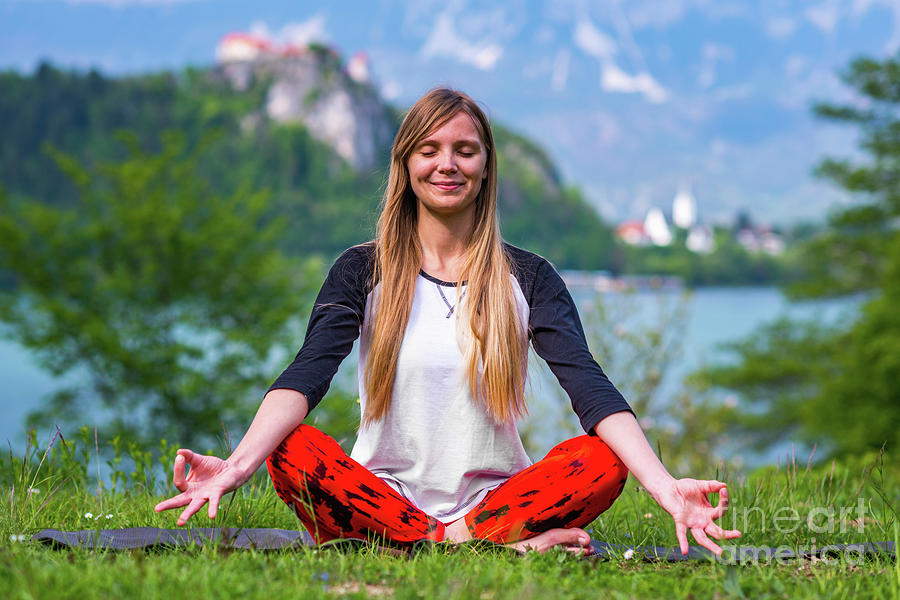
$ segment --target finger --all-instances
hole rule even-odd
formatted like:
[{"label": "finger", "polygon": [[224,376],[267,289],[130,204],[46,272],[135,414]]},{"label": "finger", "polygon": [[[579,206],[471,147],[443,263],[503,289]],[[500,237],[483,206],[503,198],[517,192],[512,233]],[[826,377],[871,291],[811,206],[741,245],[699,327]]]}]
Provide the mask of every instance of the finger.
[{"label": "finger", "polygon": [[681,523],[676,523],[676,535],[682,555],[688,555],[689,548],[686,533],[687,529],[685,525]]},{"label": "finger", "polygon": [[178,454],[184,458],[185,464],[189,469],[186,476],[186,481],[189,482],[193,480],[195,468],[202,456],[188,449],[179,449]]},{"label": "finger", "polygon": [[177,521],[177,526],[182,526],[197,512],[198,512],[207,501],[205,498],[194,498],[190,503],[186,509],[182,512]]},{"label": "finger", "polygon": [[189,504],[190,500],[189,496],[185,493],[182,493],[157,504],[154,508],[155,512],[160,512],[174,508],[180,507]]},{"label": "finger", "polygon": [[729,495],[727,487],[727,485],[723,484],[723,486],[720,490],[719,492],[720,496],[720,503],[722,498],[724,498],[725,502],[726,507],[727,506],[729,499]]},{"label": "finger", "polygon": [[731,539],[742,536],[740,530],[725,530],[717,524],[711,522],[703,529],[706,533],[718,539]]},{"label": "finger", "polygon": [[698,527],[691,529],[691,532],[696,541],[703,547],[711,551],[717,556],[721,556],[723,551],[720,547],[707,537],[703,530]]},{"label": "finger", "polygon": [[210,519],[214,519],[216,517],[217,511],[221,496],[219,493],[216,492],[211,494],[209,498],[208,515]]},{"label": "finger", "polygon": [[723,516],[726,511],[728,507],[729,502],[729,498],[727,490],[727,487],[723,487],[719,493],[719,499],[718,503],[713,512],[712,517],[714,519],[718,519]]},{"label": "finger", "polygon": [[727,488],[727,484],[716,480],[702,480],[697,482],[698,486],[702,492],[707,494],[714,493],[720,493],[720,491]]},{"label": "finger", "polygon": [[[724,530],[724,539],[734,539],[742,536],[742,532],[739,530]],[[723,538],[718,538],[721,539]]]},{"label": "finger", "polygon": [[173,483],[176,488],[183,492],[186,490],[185,469],[186,458],[179,452],[175,458],[174,462]]},{"label": "finger", "polygon": [[723,539],[725,536],[725,531],[718,524],[710,522],[704,529],[704,532],[709,535],[717,539]]}]

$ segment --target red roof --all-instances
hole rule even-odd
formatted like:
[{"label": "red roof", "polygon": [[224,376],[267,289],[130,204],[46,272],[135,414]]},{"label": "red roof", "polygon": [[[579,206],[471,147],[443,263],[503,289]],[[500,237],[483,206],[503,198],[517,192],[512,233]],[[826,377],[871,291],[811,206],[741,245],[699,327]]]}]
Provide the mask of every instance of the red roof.
[{"label": "red roof", "polygon": [[620,235],[630,232],[644,233],[644,226],[643,222],[639,221],[627,221],[617,226],[615,232]]},{"label": "red roof", "polygon": [[240,32],[233,32],[226,35],[222,38],[221,43],[240,41],[254,46],[263,51],[270,52],[275,51],[271,42],[261,37],[246,33]]}]

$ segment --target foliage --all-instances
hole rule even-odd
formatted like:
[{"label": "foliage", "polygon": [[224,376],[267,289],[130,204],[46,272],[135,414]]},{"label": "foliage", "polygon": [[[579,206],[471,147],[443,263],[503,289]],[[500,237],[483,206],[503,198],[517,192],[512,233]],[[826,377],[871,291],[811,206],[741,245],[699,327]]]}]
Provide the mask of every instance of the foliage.
[{"label": "foliage", "polygon": [[71,156],[51,150],[51,154],[78,191],[62,205],[0,196],[0,267],[13,274],[16,292],[2,295],[0,317],[8,334],[36,352],[41,364],[55,375],[75,373],[77,383],[55,395],[32,419],[38,423],[78,422],[88,415],[105,423],[106,432],[153,445],[165,437],[184,443],[210,443],[222,428],[244,423],[260,393],[259,382],[271,379],[273,350],[286,354],[297,338],[296,316],[306,314],[311,286],[321,270],[318,262],[287,260],[277,248],[284,222],[270,217],[268,195],[243,189],[224,197],[196,173],[205,147],[191,147],[182,135],[171,133],[161,136],[159,153],[144,152],[133,136],[122,136],[129,153],[123,160],[84,166]]},{"label": "foliage", "polygon": [[299,257],[315,253],[328,257],[370,237],[381,177],[381,173],[356,173],[326,145],[312,138],[305,128],[295,125],[276,125],[259,116],[270,81],[263,77],[254,78],[248,90],[236,91],[213,69],[187,69],[181,72],[110,78],[94,70],[88,73],[64,72],[43,63],[31,77],[0,72],[0,122],[11,124],[0,144],[0,181],[12,198],[35,197],[56,207],[77,191],[43,149],[50,145],[86,165],[127,158],[115,132],[127,129],[148,151],[159,151],[159,131],[178,130],[190,147],[203,142],[207,149],[195,162],[196,172],[207,180],[215,192],[227,196],[248,190],[270,190],[269,213],[286,219],[287,230],[294,232],[279,239],[282,250]]},{"label": "foliage", "polygon": [[819,104],[815,108],[816,113],[823,118],[855,126],[859,133],[859,146],[868,160],[862,163],[830,157],[820,162],[816,173],[857,195],[859,202],[850,208],[837,211],[831,216],[828,230],[807,245],[805,254],[809,276],[790,289],[797,296],[819,297],[883,289],[890,264],[896,259],[889,251],[891,245],[897,242],[900,213],[900,121],[900,58],[893,57],[880,61],[869,58],[861,58],[854,61],[842,79],[863,97],[854,105]]},{"label": "foliage", "polygon": [[[302,124],[278,124],[265,118],[265,98],[271,81],[264,76],[253,77],[248,90],[235,91],[216,69],[190,69],[178,72],[111,78],[93,70],[87,73],[64,72],[44,63],[30,76],[0,72],[0,122],[8,125],[0,142],[0,182],[13,198],[32,197],[56,206],[76,192],[69,180],[58,173],[52,159],[41,150],[48,144],[76,158],[81,164],[120,160],[125,156],[113,133],[123,129],[133,133],[145,149],[158,150],[158,131],[173,129],[182,132],[191,146],[214,130],[222,133],[207,144],[207,151],[197,159],[196,170],[221,194],[228,196],[241,189],[270,189],[269,211],[286,219],[288,232],[279,242],[283,251],[294,256],[322,255],[327,261],[349,246],[372,238],[390,150],[385,146],[376,162],[384,168],[357,172],[325,144],[313,138]],[[562,268],[614,268],[615,253],[611,231],[576,192],[562,189],[555,175],[546,180],[530,167],[537,166],[541,172],[553,172],[553,167],[540,148],[500,126],[496,126],[502,177],[501,209],[505,236],[512,242],[543,254]],[[329,49],[317,48],[325,75],[339,77],[340,61]],[[396,129],[402,115],[389,108],[385,112]],[[0,285],[9,285],[0,272]]]},{"label": "foliage", "polygon": [[735,364],[715,367],[698,376],[713,385],[741,392],[746,404],[734,426],[769,440],[794,433],[807,441],[822,443],[832,452],[843,454],[878,448],[885,443],[893,450],[900,440],[900,310],[900,229],[897,225],[900,218],[900,60],[890,57],[882,62],[864,58],[853,62],[844,79],[863,97],[855,106],[818,105],[819,116],[857,126],[865,161],[858,163],[830,158],[821,161],[817,172],[847,190],[862,195],[860,203],[832,214],[828,229],[805,242],[798,257],[806,272],[788,288],[796,297],[820,297],[864,293],[869,296],[854,324],[826,328],[822,323],[779,321],[757,332],[751,339],[731,346],[737,359]]},{"label": "foliage", "polygon": [[576,189],[563,187],[554,166],[544,152],[532,142],[500,126],[493,125],[495,141],[498,151],[498,167],[500,175],[499,212],[504,238],[511,243],[540,253],[561,268],[593,270],[602,269],[620,270],[621,258],[611,229],[585,201]]},{"label": "foliage", "polygon": [[[265,97],[272,80],[257,73],[246,90],[234,90],[215,68],[111,78],[97,72],[63,72],[44,62],[30,77],[10,72],[0,73],[0,121],[9,125],[0,144],[0,181],[12,197],[40,198],[55,206],[76,192],[69,180],[56,171],[53,159],[41,150],[48,144],[86,163],[120,160],[125,156],[113,133],[124,128],[134,134],[144,148],[159,150],[159,130],[179,129],[193,145],[214,130],[223,134],[208,143],[207,152],[197,160],[197,169],[220,194],[229,195],[242,188],[271,190],[270,212],[285,218],[291,234],[280,239],[281,249],[292,256],[322,255],[327,261],[347,247],[372,237],[390,151],[385,146],[376,162],[384,168],[357,173],[327,145],[313,138],[302,124],[275,124],[264,116]],[[512,243],[543,254],[560,268],[679,275],[690,285],[770,283],[783,275],[780,261],[764,255],[751,255],[729,239],[720,240],[720,250],[708,256],[692,254],[683,248],[627,248],[615,240],[611,229],[576,190],[563,185],[554,165],[540,146],[498,124],[494,124],[501,176],[499,206],[504,237]],[[339,61],[329,50],[319,48],[321,70],[337,78]],[[385,112],[395,128],[403,113],[389,106]],[[0,288],[11,285],[8,275],[0,271]]]}]

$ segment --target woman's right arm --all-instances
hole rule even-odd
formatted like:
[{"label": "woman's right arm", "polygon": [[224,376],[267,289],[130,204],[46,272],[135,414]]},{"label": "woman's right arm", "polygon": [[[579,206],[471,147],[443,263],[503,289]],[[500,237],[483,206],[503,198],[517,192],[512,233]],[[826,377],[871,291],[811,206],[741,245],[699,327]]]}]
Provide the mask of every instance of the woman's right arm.
[{"label": "woman's right arm", "polygon": [[[364,317],[369,279],[373,269],[374,251],[370,244],[352,247],[343,253],[332,266],[315,301],[302,347],[293,361],[271,386],[246,434],[228,460],[202,455],[181,448],[175,458],[173,482],[181,493],[156,505],[156,512],[181,507],[186,507],[178,519],[178,525],[182,525],[208,502],[210,519],[215,517],[221,496],[244,484],[272,452],[302,421],[324,396],[339,365],[350,352],[359,334]],[[185,465],[190,466],[190,472],[185,476]]]},{"label": "woman's right arm", "polygon": [[[177,525],[182,526],[208,502],[209,506],[208,513],[210,518],[215,518],[220,498],[225,494],[236,489],[246,482],[273,451],[302,421],[308,413],[308,401],[302,393],[289,389],[273,389],[267,393],[248,430],[237,447],[227,459],[197,454],[187,449],[179,449],[175,458],[173,483],[181,493],[156,505],[155,512],[187,506],[178,518]],[[185,477],[185,465],[190,466],[190,471]]]}]

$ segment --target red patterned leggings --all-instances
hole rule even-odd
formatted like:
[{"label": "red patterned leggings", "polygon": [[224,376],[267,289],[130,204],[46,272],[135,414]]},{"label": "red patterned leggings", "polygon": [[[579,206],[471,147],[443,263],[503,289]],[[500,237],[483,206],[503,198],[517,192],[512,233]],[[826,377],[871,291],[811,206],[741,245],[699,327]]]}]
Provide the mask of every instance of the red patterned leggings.
[{"label": "red patterned leggings", "polygon": [[[443,540],[445,524],[416,507],[387,484],[346,454],[333,438],[308,425],[299,425],[266,460],[277,493],[295,512],[318,543],[338,538],[379,536],[396,543],[407,544],[424,539]],[[628,472],[616,455],[598,438],[585,435],[563,442],[552,449],[544,459],[516,474],[492,491],[463,518],[473,537],[504,543],[529,538],[553,528],[584,527],[609,508],[622,491]]]}]

